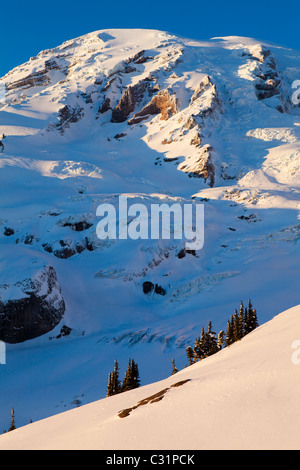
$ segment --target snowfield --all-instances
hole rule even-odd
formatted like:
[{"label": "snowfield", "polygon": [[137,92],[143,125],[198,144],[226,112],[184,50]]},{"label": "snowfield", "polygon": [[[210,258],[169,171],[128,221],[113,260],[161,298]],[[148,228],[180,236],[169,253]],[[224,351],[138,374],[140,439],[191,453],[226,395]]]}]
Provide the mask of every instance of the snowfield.
[{"label": "snowfield", "polygon": [[[299,402],[300,333],[300,305],[280,314],[242,339],[216,354],[182,370],[167,379],[127,392],[100,400],[76,409],[31,424],[0,436],[0,450],[186,450],[299,450],[300,407]],[[143,403],[124,417],[119,417],[119,412],[137,405],[140,401],[164,391],[161,401]]]}]

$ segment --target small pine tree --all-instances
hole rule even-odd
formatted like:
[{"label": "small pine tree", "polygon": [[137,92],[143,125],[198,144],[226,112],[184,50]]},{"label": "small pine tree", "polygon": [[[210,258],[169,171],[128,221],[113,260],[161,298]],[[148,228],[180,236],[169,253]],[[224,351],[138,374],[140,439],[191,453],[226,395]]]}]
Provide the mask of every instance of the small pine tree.
[{"label": "small pine tree", "polygon": [[208,329],[206,337],[207,337],[207,356],[209,356],[215,354],[218,350],[216,334],[212,329],[212,322],[210,321],[208,325]]},{"label": "small pine tree", "polygon": [[[202,359],[204,354],[203,352],[201,339],[202,338],[198,337],[195,339],[193,351],[194,355],[194,362],[195,362]],[[202,329],[203,334],[204,334],[204,330]]]},{"label": "small pine tree", "polygon": [[207,335],[205,331],[204,327],[202,327],[201,334],[199,342],[199,359],[201,360],[207,357],[208,348],[207,341]]},{"label": "small pine tree", "polygon": [[138,388],[140,385],[140,376],[139,372],[138,365],[134,360],[133,358],[132,360],[132,381],[131,388]]},{"label": "small pine tree", "polygon": [[121,383],[119,379],[119,366],[117,360],[115,360],[114,367],[114,371],[109,373],[108,383],[106,397],[111,396],[117,394],[121,392]]},{"label": "small pine tree", "polygon": [[123,392],[129,390],[130,377],[131,371],[131,359],[129,359],[128,367],[126,371],[125,372],[124,378],[122,384],[121,391]]},{"label": "small pine tree", "polygon": [[249,298],[248,305],[247,313],[245,316],[245,327],[244,325],[245,334],[247,334],[254,330],[254,329],[258,327],[258,324],[256,311],[253,307],[250,299]]},{"label": "small pine tree", "polygon": [[112,390],[113,394],[117,394],[121,392],[121,383],[119,379],[119,366],[117,360],[115,360],[114,366],[114,370],[112,374]]},{"label": "small pine tree", "polygon": [[112,375],[111,371],[109,374],[107,389],[106,396],[107,397],[112,396],[113,394],[112,376]]},{"label": "small pine tree", "polygon": [[140,378],[139,373],[138,366],[135,362],[134,359],[129,359],[128,367],[126,372],[125,373],[124,379],[122,384],[121,389],[122,392],[126,391],[131,390],[140,386]]},{"label": "small pine tree", "polygon": [[224,343],[224,338],[225,334],[223,330],[221,330],[218,335],[217,348],[219,352],[223,347]]},{"label": "small pine tree", "polygon": [[245,314],[245,310],[242,300],[240,304],[239,319],[239,330],[240,340],[244,335],[244,330]]},{"label": "small pine tree", "polygon": [[192,365],[194,362],[194,352],[192,348],[190,347],[192,346],[188,346],[186,349],[186,354],[189,361],[189,365]]},{"label": "small pine tree", "polygon": [[251,309],[251,313],[248,313],[248,331],[249,333],[255,329],[259,326],[257,318],[257,314],[256,309]]},{"label": "small pine tree", "polygon": [[232,314],[231,317],[229,321],[228,320],[227,324],[226,341],[226,343],[225,341],[226,346],[230,346],[234,341],[234,318]]},{"label": "small pine tree", "polygon": [[234,342],[237,341],[239,341],[242,337],[242,325],[240,320],[240,316],[235,308],[235,312],[233,318],[234,318],[233,335]]},{"label": "small pine tree", "polygon": [[249,315],[248,317],[248,310],[246,307],[244,313],[243,331],[243,336],[247,335],[248,333],[247,328]]},{"label": "small pine tree", "polygon": [[175,361],[173,357],[172,362],[172,374],[170,375],[173,375],[177,373],[178,371],[178,370],[175,365]]}]

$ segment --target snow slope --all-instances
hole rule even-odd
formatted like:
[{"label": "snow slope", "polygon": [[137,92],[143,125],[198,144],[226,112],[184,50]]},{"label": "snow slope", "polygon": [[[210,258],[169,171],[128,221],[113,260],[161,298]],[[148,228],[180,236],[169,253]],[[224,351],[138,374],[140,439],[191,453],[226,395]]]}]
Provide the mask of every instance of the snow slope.
[{"label": "snow slope", "polygon": [[[52,266],[65,304],[64,318],[48,334],[17,344],[7,344],[7,365],[0,367],[0,427],[8,428],[11,408],[15,407],[18,426],[73,408],[80,402],[86,404],[105,396],[108,372],[117,358],[123,372],[130,356],[138,362],[143,385],[168,376],[173,356],[179,368],[185,365],[185,348],[211,320],[215,331],[226,328],[227,320],[241,302],[251,298],[261,324],[276,314],[299,303],[299,170],[300,108],[292,102],[293,82],[300,78],[300,52],[246,38],[234,37],[195,41],[154,30],[110,30],[97,31],[71,40],[51,50],[43,51],[1,78],[6,85],[6,98],[0,109],[0,230],[1,302],[15,298],[15,288],[34,277],[41,266]],[[127,195],[132,203],[143,203],[149,208],[152,203],[205,204],[205,247],[194,255],[180,256],[185,240],[132,240],[100,241],[96,235],[96,209],[101,202],[117,205],[119,195]],[[165,295],[142,292],[145,280],[161,286]],[[69,336],[61,336],[61,328],[65,325],[72,329]]]},{"label": "snow slope", "polygon": [[[0,450],[44,450],[48,449],[87,450],[139,450],[203,450],[213,449],[236,450],[299,450],[300,407],[299,402],[299,349],[300,305],[280,314],[238,342],[212,356],[184,369],[167,379],[119,395],[113,396],[26,426],[0,437]],[[165,390],[162,400],[151,403],[145,403],[133,410],[124,418],[119,417],[119,412],[134,406],[140,401]]]}]

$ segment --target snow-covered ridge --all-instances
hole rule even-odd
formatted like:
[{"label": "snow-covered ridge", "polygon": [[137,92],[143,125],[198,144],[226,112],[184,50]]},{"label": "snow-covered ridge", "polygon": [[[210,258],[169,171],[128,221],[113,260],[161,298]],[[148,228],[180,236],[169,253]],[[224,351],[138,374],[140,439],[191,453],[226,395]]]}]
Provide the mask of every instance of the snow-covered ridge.
[{"label": "snow-covered ridge", "polygon": [[[127,392],[122,393],[23,427],[0,437],[0,449],[5,450],[111,450],[197,450],[299,450],[298,432],[300,421],[300,412],[298,404],[299,348],[299,339],[297,334],[299,330],[300,306],[296,307],[282,313],[241,340],[218,353],[180,371],[176,374],[161,381]],[[199,427],[199,421],[206,424]]]}]

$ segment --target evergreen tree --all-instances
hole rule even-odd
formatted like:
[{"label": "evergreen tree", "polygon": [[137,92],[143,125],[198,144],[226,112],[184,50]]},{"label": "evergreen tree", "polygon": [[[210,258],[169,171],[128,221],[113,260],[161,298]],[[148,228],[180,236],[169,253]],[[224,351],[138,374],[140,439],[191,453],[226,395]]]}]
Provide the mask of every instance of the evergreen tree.
[{"label": "evergreen tree", "polygon": [[253,309],[251,305],[251,309],[248,313],[248,320],[247,325],[248,333],[249,333],[255,329],[260,325],[258,323],[256,309]]},{"label": "evergreen tree", "polygon": [[221,330],[218,335],[218,339],[217,344],[218,351],[219,351],[223,348],[224,342],[224,338],[225,334],[223,330]]},{"label": "evergreen tree", "polygon": [[233,332],[233,336],[234,342],[240,340],[242,337],[242,325],[240,321],[240,316],[235,308],[235,312],[233,317],[234,319]]},{"label": "evergreen tree", "polygon": [[137,388],[140,386],[140,377],[139,372],[138,365],[139,364],[135,363],[134,359],[132,359],[132,380],[131,387],[132,389]]},{"label": "evergreen tree", "polygon": [[194,350],[194,360],[195,362],[204,358],[204,353],[205,339],[205,335],[204,328],[202,328],[201,335],[202,336],[195,339],[194,347],[193,352]]},{"label": "evergreen tree", "polygon": [[229,321],[228,320],[227,324],[226,341],[226,343],[225,341],[226,346],[230,346],[234,341],[234,318],[232,314],[231,317]]},{"label": "evergreen tree", "polygon": [[173,357],[172,362],[172,374],[170,375],[173,375],[177,373],[178,371],[178,370],[175,365],[175,361]]},{"label": "evergreen tree", "polygon": [[12,409],[11,420],[11,424],[9,430],[8,428],[8,432],[11,431],[15,430],[16,428],[15,424],[15,420],[14,409]]},{"label": "evergreen tree", "polygon": [[249,298],[248,305],[247,314],[245,317],[245,334],[247,334],[254,330],[258,325],[256,311],[253,307],[250,299]]},{"label": "evergreen tree", "polygon": [[112,378],[112,374],[110,371],[109,375],[107,388],[106,397],[112,396],[113,394]]},{"label": "evergreen tree", "polygon": [[131,359],[129,359],[128,367],[126,371],[125,370],[125,375],[123,381],[121,391],[122,389],[122,392],[129,390],[130,383],[131,367]]},{"label": "evergreen tree", "polygon": [[112,374],[112,392],[113,394],[117,394],[121,392],[121,383],[119,379],[119,366],[117,360],[115,360],[114,366],[114,370]]},{"label": "evergreen tree", "polygon": [[212,329],[212,322],[210,321],[208,325],[208,330],[206,335],[207,341],[207,356],[209,356],[215,354],[218,350],[216,334]]},{"label": "evergreen tree", "polygon": [[210,346],[210,334],[204,330],[204,335],[202,336],[201,345],[202,343],[203,353],[203,358],[205,358],[209,356]]},{"label": "evergreen tree", "polygon": [[198,341],[197,346],[198,357],[200,361],[201,360],[204,359],[207,355],[207,338],[206,333],[204,327],[202,327],[201,331],[201,335]]},{"label": "evergreen tree", "polygon": [[199,338],[196,338],[193,349],[193,354],[194,362],[196,362],[200,360],[200,356],[199,343]]},{"label": "evergreen tree", "polygon": [[239,319],[239,335],[240,335],[239,339],[241,339],[244,335],[244,330],[245,314],[245,310],[242,300],[240,304]]},{"label": "evergreen tree", "polygon": [[106,396],[111,396],[117,394],[121,392],[121,383],[119,379],[119,366],[117,360],[115,360],[114,367],[114,371],[109,373],[109,377],[108,381],[107,392]]},{"label": "evergreen tree", "polygon": [[249,309],[245,308],[244,318],[243,327],[243,336],[247,335],[248,333],[247,328],[249,315],[248,317],[248,310]]}]

